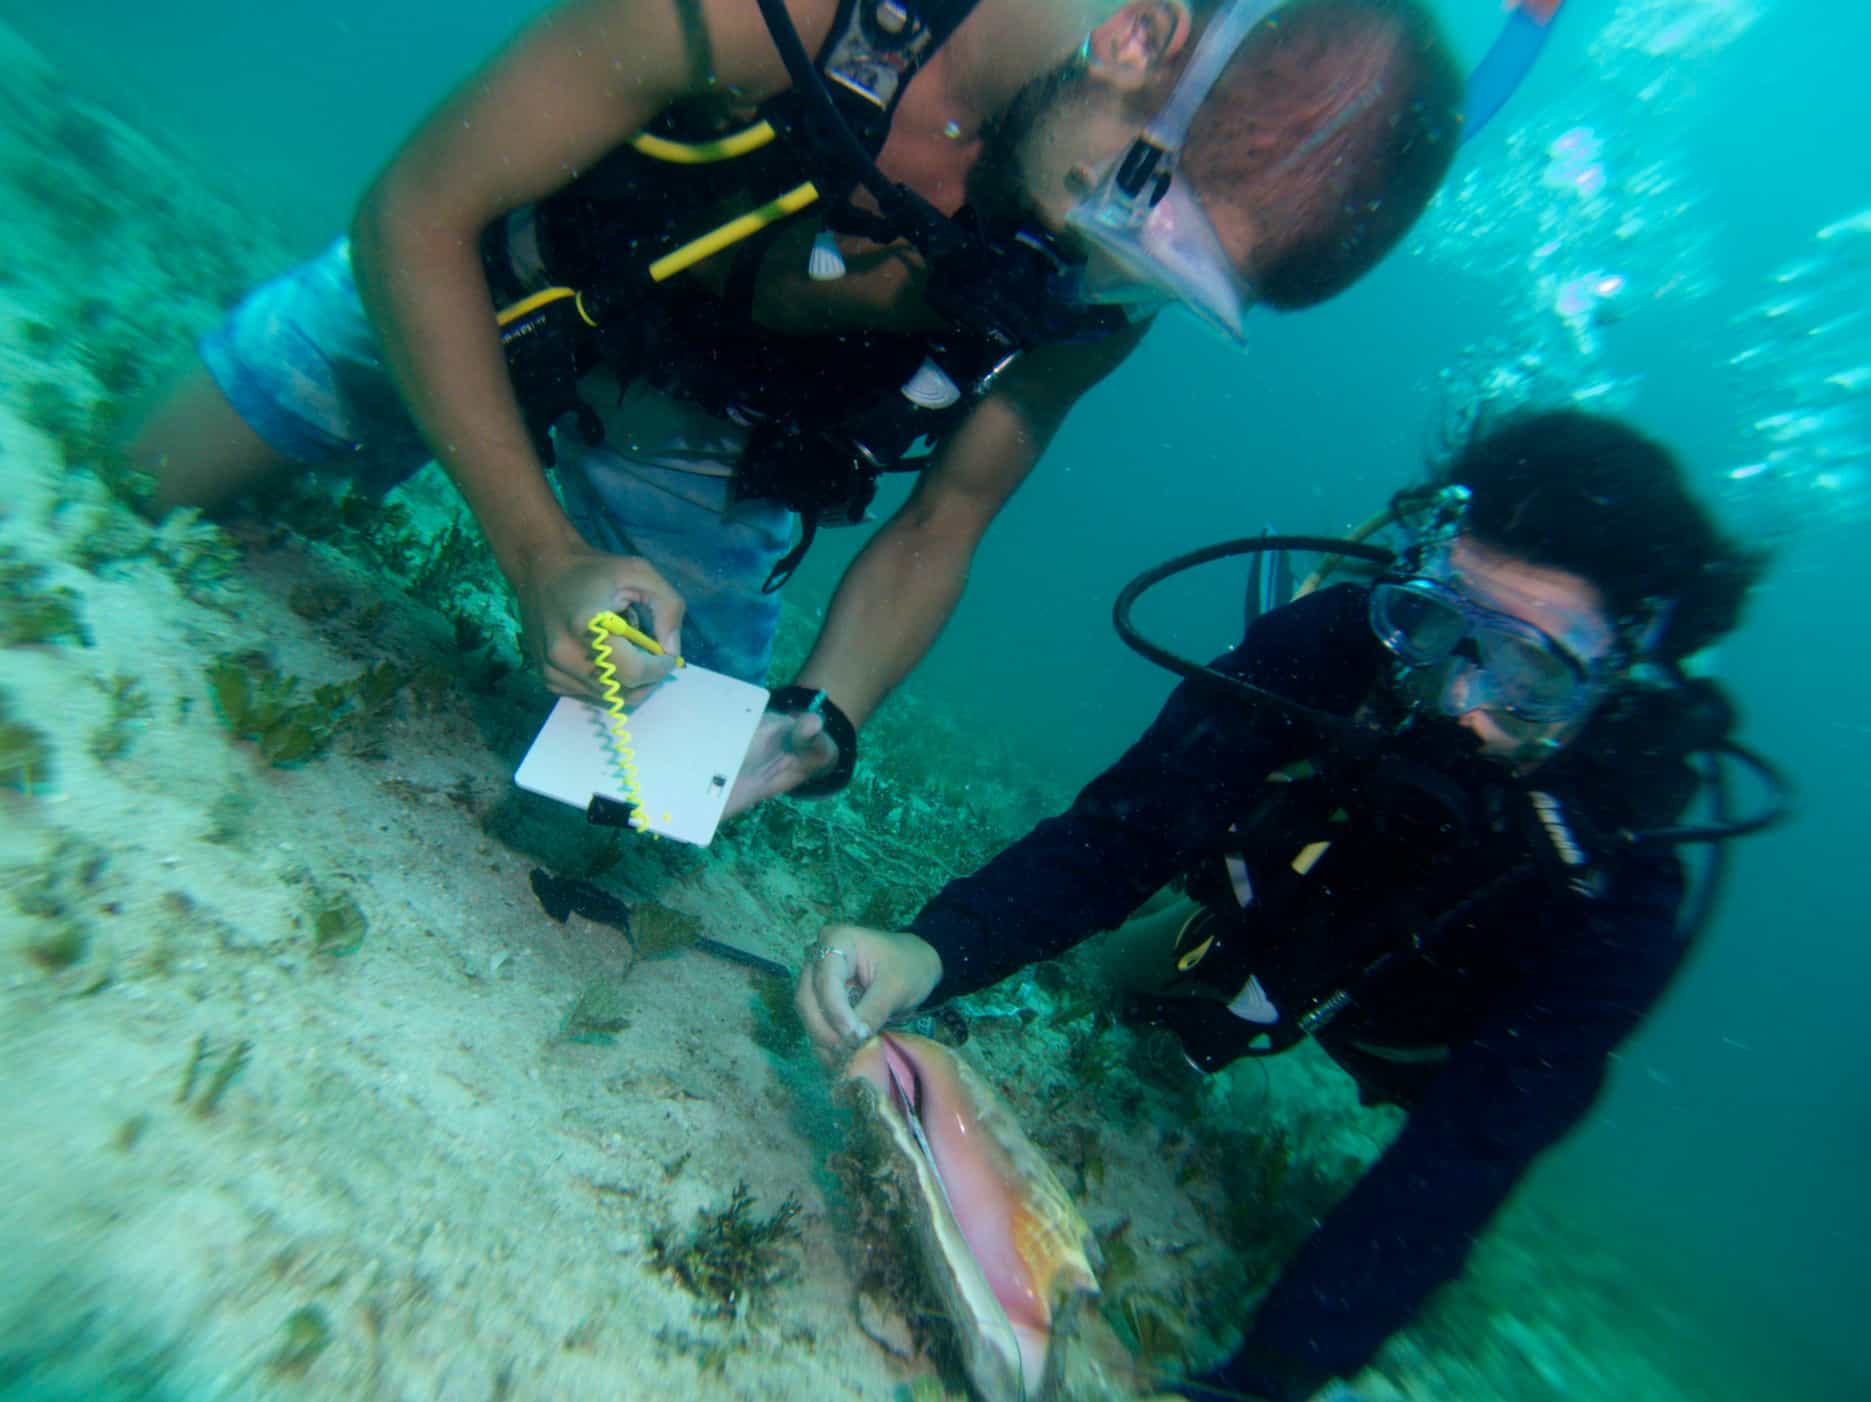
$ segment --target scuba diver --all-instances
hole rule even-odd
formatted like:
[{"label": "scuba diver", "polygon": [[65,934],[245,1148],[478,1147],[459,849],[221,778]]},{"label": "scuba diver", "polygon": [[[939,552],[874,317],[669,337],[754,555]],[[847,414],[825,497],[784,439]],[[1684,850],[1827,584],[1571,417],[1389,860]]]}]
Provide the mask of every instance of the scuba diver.
[{"label": "scuba diver", "polygon": [[[1119,926],[1103,959],[1142,987],[1124,1002],[1126,1018],[1167,1028],[1202,1073],[1313,1038],[1355,1080],[1363,1101],[1405,1107],[1406,1127],[1291,1261],[1258,1308],[1238,1354],[1187,1392],[1296,1400],[1361,1369],[1436,1287],[1457,1275],[1475,1238],[1536,1157],[1582,1119],[1604,1083],[1608,1058],[1665,991],[1707,910],[1713,871],[1693,888],[1677,848],[1751,833],[1777,816],[1782,785],[1772,766],[1729,738],[1736,714],[1715,683],[1686,674],[1682,664],[1734,627],[1763,562],[1717,530],[1666,450],[1619,421],[1572,410],[1521,414],[1470,434],[1430,486],[1400,495],[1388,516],[1405,530],[1403,547],[1266,536],[1196,552],[1140,577],[1118,601],[1125,640],[1186,676],[1146,734],[1058,815],[932,898],[902,933],[829,925],[800,973],[794,1000],[819,1056],[829,1062],[890,1020],[980,989]],[[1252,619],[1239,645],[1206,667],[1174,656],[1134,630],[1130,604],[1163,577],[1216,558],[1299,547],[1330,551],[1336,573],[1358,564],[1363,578],[1302,585],[1297,600]],[[1729,783],[1738,764],[1775,795],[1768,811],[1737,814]],[[1168,883],[1185,894],[1135,919]]]},{"label": "scuba diver", "polygon": [[[1449,51],[1421,0],[675,0],[567,0],[547,10],[421,124],[364,195],[347,239],[241,301],[128,447],[129,462],[156,478],[155,506],[215,508],[307,468],[339,472],[380,493],[435,456],[463,494],[515,595],[528,657],[555,692],[596,696],[585,632],[596,614],[629,611],[664,650],[619,649],[619,675],[634,700],[678,657],[755,681],[767,671],[783,583],[818,526],[865,521],[880,471],[918,471],[909,501],[877,530],[840,584],[797,683],[777,689],[735,787],[729,812],[776,793],[829,794],[850,779],[860,726],[925,653],[959,599],[974,549],[1079,396],[1122,362],[1163,306],[1181,302],[1238,339],[1248,307],[1303,308],[1333,297],[1383,258],[1421,213],[1476,119]],[[1482,117],[1513,87],[1516,65],[1484,63]],[[1516,7],[1507,34],[1543,35],[1552,2]]]}]

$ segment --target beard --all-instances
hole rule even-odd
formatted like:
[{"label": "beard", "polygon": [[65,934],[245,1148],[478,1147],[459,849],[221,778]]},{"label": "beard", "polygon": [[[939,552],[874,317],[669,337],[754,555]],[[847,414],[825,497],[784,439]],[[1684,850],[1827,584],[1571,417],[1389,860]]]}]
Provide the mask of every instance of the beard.
[{"label": "beard", "polygon": [[988,217],[1015,218],[1031,214],[1033,205],[1025,176],[1023,154],[1038,127],[1081,82],[1087,69],[1084,51],[1080,48],[1049,71],[1029,81],[1015,95],[1003,111],[982,125],[982,149],[967,179],[967,203],[978,212]]}]

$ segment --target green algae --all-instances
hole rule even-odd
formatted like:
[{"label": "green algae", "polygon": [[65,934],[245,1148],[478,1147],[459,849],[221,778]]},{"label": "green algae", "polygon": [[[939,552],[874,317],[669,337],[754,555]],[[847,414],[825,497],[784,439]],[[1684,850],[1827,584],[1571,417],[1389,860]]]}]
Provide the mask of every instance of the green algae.
[{"label": "green algae", "polygon": [[653,902],[642,902],[631,909],[629,921],[629,938],[638,955],[645,958],[653,958],[673,953],[691,945],[702,932],[702,922],[693,915]]},{"label": "green algae", "polygon": [[314,891],[308,910],[312,925],[314,953],[330,957],[344,957],[354,953],[361,947],[368,929],[368,921],[363,911],[346,893],[321,893]]},{"label": "green algae", "polygon": [[89,934],[83,924],[74,918],[67,918],[58,922],[51,931],[26,943],[24,951],[29,959],[40,968],[49,973],[63,972],[83,960],[89,944]]},{"label": "green algae", "polygon": [[329,683],[308,689],[300,677],[280,672],[263,652],[251,651],[221,655],[204,673],[223,723],[235,738],[252,742],[267,764],[283,767],[299,764],[323,754],[339,734],[348,731],[357,739],[360,753],[381,753],[381,724],[398,692],[409,682],[409,674],[389,662],[376,664],[345,683]]},{"label": "green algae", "polygon": [[0,708],[0,786],[31,795],[48,784],[53,768],[53,750],[49,737],[27,723],[7,718]]},{"label": "green algae", "polygon": [[88,646],[91,640],[80,609],[80,595],[67,587],[45,588],[46,571],[43,566],[23,560],[11,548],[0,548],[0,646],[9,647],[74,640]]},{"label": "green algae", "polygon": [[106,721],[92,733],[87,743],[88,752],[101,763],[108,763],[120,758],[129,751],[136,737],[154,709],[147,692],[137,679],[127,674],[119,673],[108,679],[98,678],[96,684],[107,698],[108,712]]},{"label": "green algae", "polygon": [[614,1042],[618,1034],[627,1030],[631,1025],[621,978],[609,977],[595,980],[583,989],[564,1019],[559,1035],[562,1040],[581,1044],[607,1045]]},{"label": "green algae", "polygon": [[276,1373],[296,1376],[305,1373],[330,1344],[332,1337],[331,1325],[323,1310],[315,1305],[306,1305],[292,1312],[285,1321],[280,1346],[268,1363],[268,1368]]},{"label": "green algae", "polygon": [[302,695],[300,678],[279,672],[262,654],[223,654],[206,671],[209,687],[227,729],[237,738],[253,742],[268,765],[283,766],[302,762],[325,751],[335,730],[333,711],[340,696],[330,689],[318,688],[309,697]]},{"label": "green algae", "polygon": [[736,1185],[728,1204],[719,1210],[700,1209],[695,1227],[679,1240],[667,1232],[651,1238],[652,1260],[700,1301],[703,1314],[712,1318],[733,1319],[769,1291],[797,1275],[798,1263],[791,1249],[800,1237],[796,1220],[804,1208],[798,1198],[790,1196],[767,1218],[753,1214],[754,1195],[744,1181]]},{"label": "green algae", "polygon": [[254,1046],[250,1040],[243,1039],[230,1048],[221,1059],[201,1096],[194,1102],[193,1111],[198,1118],[207,1119],[215,1115],[225,1094],[249,1063]]},{"label": "green algae", "polygon": [[1141,1291],[1132,1291],[1103,1303],[1101,1311],[1120,1341],[1145,1368],[1152,1372],[1180,1371],[1186,1364],[1185,1327],[1180,1321],[1181,1312],[1172,1301]]},{"label": "green algae", "polygon": [[154,536],[150,546],[157,561],[183,596],[197,603],[214,602],[224,581],[232,574],[243,558],[240,548],[225,530],[191,510],[170,513]]},{"label": "green algae", "polygon": [[198,1035],[190,1057],[185,1067],[176,1099],[177,1104],[187,1104],[193,1097],[201,1071],[209,1056],[211,1045],[208,1036],[204,1033]]}]

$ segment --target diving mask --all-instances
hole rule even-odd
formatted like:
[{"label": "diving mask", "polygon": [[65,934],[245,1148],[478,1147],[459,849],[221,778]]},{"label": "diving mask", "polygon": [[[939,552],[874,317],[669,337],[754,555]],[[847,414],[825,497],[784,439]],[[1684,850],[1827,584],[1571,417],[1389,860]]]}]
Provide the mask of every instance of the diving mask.
[{"label": "diving mask", "polygon": [[1085,240],[1094,255],[1084,286],[1087,299],[1100,302],[1150,304],[1177,299],[1239,341],[1245,317],[1255,298],[1251,287],[1233,264],[1195,192],[1186,180],[1177,180],[1178,159],[1192,119],[1247,36],[1280,5],[1281,0],[1234,0],[1211,21],[1168,102],[1123,154],[1109,162],[1092,189],[1067,216],[1067,226]]},{"label": "diving mask", "polygon": [[1437,572],[1379,581],[1371,590],[1368,617],[1375,636],[1426,687],[1439,709],[1452,716],[1476,709],[1497,710],[1536,724],[1566,724],[1583,719],[1606,693],[1618,669],[1612,655],[1588,659],[1558,639],[1522,619],[1478,603]]},{"label": "diving mask", "polygon": [[[1252,286],[1230,259],[1195,190],[1177,176],[1178,161],[1192,120],[1247,37],[1279,7],[1283,0],[1233,0],[1215,15],[1166,105],[1121,155],[1104,166],[1091,190],[1067,216],[1067,225],[1085,240],[1096,257],[1086,274],[1082,294],[1088,301],[1125,304],[1153,311],[1169,301],[1180,301],[1239,342],[1245,317],[1256,299]],[[1544,45],[1563,0],[1509,0],[1503,32],[1469,78],[1463,140],[1472,140],[1525,78]]]}]

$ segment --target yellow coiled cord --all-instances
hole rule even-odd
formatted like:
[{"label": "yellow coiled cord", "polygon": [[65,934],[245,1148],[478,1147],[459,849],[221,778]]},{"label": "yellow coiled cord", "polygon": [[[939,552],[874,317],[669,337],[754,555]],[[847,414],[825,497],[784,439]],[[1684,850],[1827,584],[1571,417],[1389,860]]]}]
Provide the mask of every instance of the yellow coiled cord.
[{"label": "yellow coiled cord", "polygon": [[[625,801],[631,806],[630,826],[640,831],[647,830],[648,821],[644,814],[639,774],[630,735],[620,682],[617,677],[610,636],[624,636],[647,650],[660,655],[664,651],[656,641],[615,613],[601,612],[593,617],[588,625],[593,663],[608,720],[609,746],[617,773],[623,785]],[[676,666],[685,665],[678,656]]]}]

